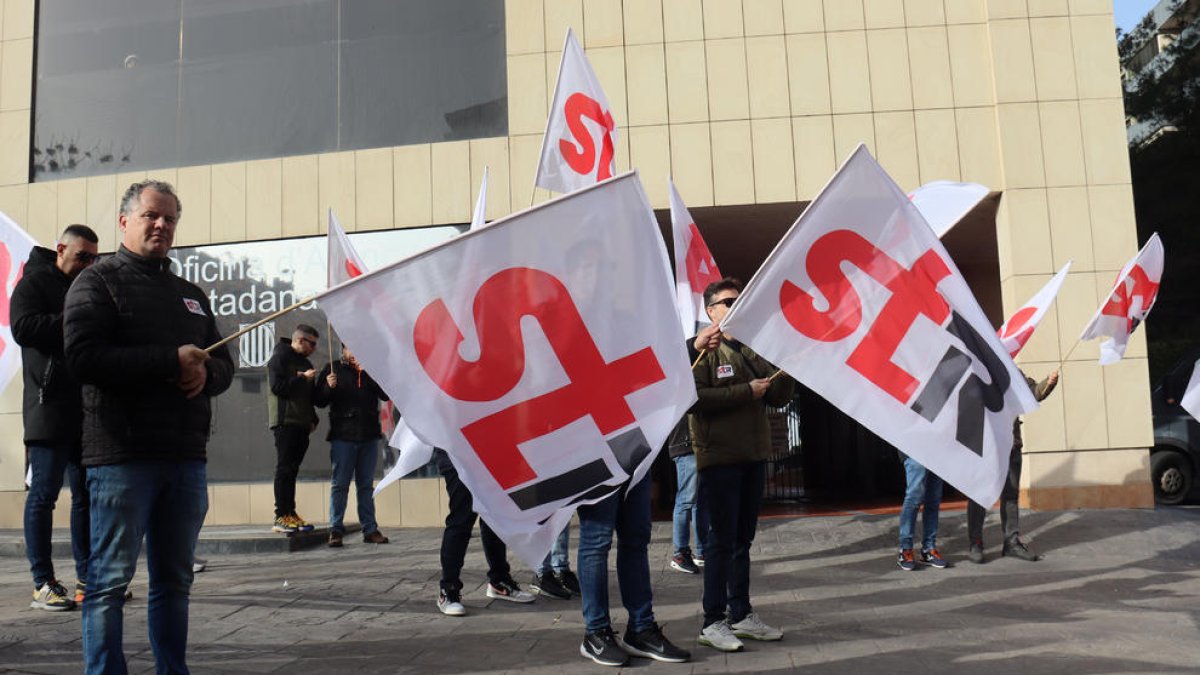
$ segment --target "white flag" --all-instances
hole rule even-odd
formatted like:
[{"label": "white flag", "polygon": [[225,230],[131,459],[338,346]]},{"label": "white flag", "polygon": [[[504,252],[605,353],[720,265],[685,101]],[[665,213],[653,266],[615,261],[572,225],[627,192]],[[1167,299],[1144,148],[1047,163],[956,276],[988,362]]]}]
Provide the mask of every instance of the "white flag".
[{"label": "white flag", "polygon": [[1180,405],[1196,420],[1200,420],[1200,360],[1193,367],[1192,373],[1184,393],[1180,401]]},{"label": "white flag", "polygon": [[16,344],[12,334],[9,313],[12,294],[23,274],[24,266],[37,242],[8,216],[0,212],[0,280],[3,284],[3,302],[0,306],[0,391],[4,391],[21,366],[20,346]]},{"label": "white flag", "polygon": [[486,208],[488,184],[488,167],[484,166],[479,192],[473,213],[470,230],[477,230],[485,225]]},{"label": "white flag", "polygon": [[399,456],[396,462],[375,488],[374,495],[378,495],[384,488],[425,465],[429,462],[432,456],[433,447],[422,441],[411,430],[403,417],[397,423],[389,441],[389,446],[399,451]]},{"label": "white flag", "polygon": [[561,58],[557,82],[544,136],[535,184],[550,191],[568,193],[611,177],[615,170],[614,153],[616,129],[611,110],[600,84],[572,31],[568,29]]},{"label": "white flag", "polygon": [[1037,403],[954,264],[916,208],[861,144],[776,247],[724,319],[721,327],[856,420],[979,503],[990,504],[998,497],[1007,472],[1014,418],[1037,408]]},{"label": "white flag", "polygon": [[1126,264],[1118,275],[1116,283],[1104,304],[1099,308],[1081,335],[1080,340],[1088,340],[1100,337],[1109,338],[1100,344],[1100,366],[1115,363],[1123,358],[1129,338],[1141,322],[1147,318],[1157,297],[1164,265],[1165,253],[1159,236],[1155,232],[1135,257]]},{"label": "white flag", "polygon": [[940,180],[930,182],[921,186],[908,195],[910,199],[939,238],[943,236],[980,202],[990,192],[988,188],[977,183],[956,182]]},{"label": "white flag", "polygon": [[1065,266],[1023,306],[1016,311],[1001,327],[997,333],[1010,356],[1014,359],[1027,342],[1055,299],[1064,282],[1072,261],[1068,261]]},{"label": "white flag", "polygon": [[333,213],[331,208],[328,213],[327,256],[327,287],[333,287],[349,279],[359,276],[369,270],[355,250],[348,237]]},{"label": "white flag", "polygon": [[670,272],[659,228],[635,174],[630,173],[496,222],[330,290],[321,300],[337,331],[358,348],[355,355],[388,393],[418,438],[445,450],[474,499],[474,508],[530,567],[540,562],[578,505],[602,500],[628,480],[641,480],[674,425],[696,398],[685,346],[674,316]]},{"label": "white flag", "polygon": [[712,282],[719,281],[722,277],[714,259],[672,182],[668,179],[675,265],[676,304],[685,337],[695,335],[700,324],[708,324],[703,297],[704,290]]}]

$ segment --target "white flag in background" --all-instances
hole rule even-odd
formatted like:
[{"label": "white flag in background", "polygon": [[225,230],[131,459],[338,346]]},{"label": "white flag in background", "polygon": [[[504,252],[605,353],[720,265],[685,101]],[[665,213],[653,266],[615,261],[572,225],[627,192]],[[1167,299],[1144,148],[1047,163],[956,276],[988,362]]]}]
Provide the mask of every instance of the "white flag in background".
[{"label": "white flag in background", "polygon": [[908,195],[910,199],[939,238],[951,229],[985,197],[989,194],[989,189],[982,185],[974,183],[956,182],[940,180],[930,182],[918,188]]},{"label": "white flag in background", "polygon": [[669,179],[670,206],[675,264],[676,304],[685,337],[695,335],[699,325],[709,323],[704,307],[703,292],[710,283],[720,280],[722,276],[712,255],[672,182]]},{"label": "white flag in background", "polygon": [[553,192],[567,193],[609,178],[615,171],[614,150],[617,133],[611,110],[598,79],[594,73],[572,31],[568,29],[561,58],[557,82],[544,136],[535,184]]},{"label": "white flag in background", "polygon": [[992,504],[998,496],[1007,473],[1014,418],[1038,405],[953,262],[914,205],[861,145],[778,244],[727,315],[721,327],[849,415],[979,503]]},{"label": "white flag in background", "polygon": [[0,391],[4,390],[21,367],[20,348],[13,339],[10,321],[10,303],[13,291],[17,283],[22,277],[25,264],[37,242],[8,216],[0,212],[0,283],[3,283],[3,295],[0,307]]},{"label": "white flag in background", "polygon": [[1088,340],[1099,337],[1108,337],[1100,346],[1100,366],[1115,363],[1123,358],[1130,336],[1151,311],[1157,296],[1164,266],[1165,252],[1159,236],[1155,232],[1135,257],[1126,264],[1118,275],[1116,283],[1104,304],[1100,307],[1081,335],[1080,340]]},{"label": "white flag in background", "polygon": [[1055,299],[1065,280],[1072,261],[1068,261],[1060,271],[1053,277],[1023,306],[1016,311],[1001,327],[997,332],[1005,348],[1014,359],[1027,342]]},{"label": "white flag in background", "polygon": [[673,426],[696,399],[689,361],[675,315],[670,272],[659,228],[635,174],[631,173],[508,217],[331,290],[320,299],[339,334],[358,347],[355,354],[389,394],[417,437],[445,450],[474,499],[474,508],[530,567],[539,563],[578,506],[604,499],[627,481],[642,479]]}]

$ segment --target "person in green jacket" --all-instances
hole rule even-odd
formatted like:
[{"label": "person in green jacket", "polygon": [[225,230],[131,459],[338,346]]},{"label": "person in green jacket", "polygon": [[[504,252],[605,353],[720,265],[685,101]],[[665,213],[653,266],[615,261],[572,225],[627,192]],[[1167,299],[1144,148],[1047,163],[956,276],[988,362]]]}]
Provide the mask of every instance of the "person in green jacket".
[{"label": "person in green jacket", "polygon": [[749,596],[750,548],[755,535],[765,480],[765,461],[771,452],[771,436],[766,406],[783,406],[793,395],[794,381],[786,375],[776,376],[778,369],[730,335],[721,333],[718,326],[744,287],[739,280],[728,277],[709,285],[704,292],[706,311],[713,325],[701,330],[693,345],[704,352],[693,370],[698,399],[692,411],[690,426],[698,473],[698,502],[709,522],[704,548],[705,554],[703,603],[704,621],[698,643],[723,651],[739,651],[744,646],[739,638],[762,640],[780,640],[783,632],[764,623],[753,610]]}]

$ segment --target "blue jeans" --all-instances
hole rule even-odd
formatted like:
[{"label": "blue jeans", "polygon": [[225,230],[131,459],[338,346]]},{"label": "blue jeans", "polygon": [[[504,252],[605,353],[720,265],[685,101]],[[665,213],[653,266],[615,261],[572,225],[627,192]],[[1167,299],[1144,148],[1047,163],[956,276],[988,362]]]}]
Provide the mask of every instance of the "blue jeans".
[{"label": "blue jeans", "polygon": [[935,549],[938,529],[939,511],[943,488],[943,480],[932,472],[927,471],[921,464],[909,457],[903,455],[903,462],[906,475],[906,492],[900,515],[899,536],[899,546],[901,550],[912,549],[918,509],[924,504],[923,521],[923,537],[922,550]]},{"label": "blue jeans", "polygon": [[699,471],[698,493],[701,510],[705,512],[709,523],[705,546],[704,589],[702,601],[705,627],[728,617],[731,624],[741,621],[752,611],[749,592],[750,574],[750,551],[755,535],[765,481],[765,464],[761,462],[744,463],[710,466]]},{"label": "blue jeans", "polygon": [[343,520],[347,504],[349,485],[353,476],[356,486],[357,512],[364,536],[378,529],[373,498],[373,480],[378,457],[379,439],[366,441],[331,440],[330,454],[332,469],[330,500],[330,531],[344,533]]},{"label": "blue jeans", "polygon": [[85,672],[91,675],[124,675],[127,671],[122,649],[124,593],[134,574],[144,535],[149,583],[147,604],[148,634],[159,674],[188,674],[185,657],[188,632],[188,612],[195,544],[208,507],[206,464],[202,461],[143,460],[87,468],[87,483],[91,504],[91,551],[86,599],[82,608],[82,631]]},{"label": "blue jeans", "polygon": [[562,572],[570,569],[569,555],[570,533],[570,524],[568,523],[557,537],[551,550],[533,572],[540,577],[547,571]]},{"label": "blue jeans", "polygon": [[26,549],[35,587],[56,579],[52,556],[53,511],[64,481],[64,472],[71,491],[70,532],[76,579],[87,581],[87,563],[90,551],[89,510],[83,469],[70,449],[41,446],[28,446],[28,454],[32,477],[25,504],[24,519],[24,532]]},{"label": "blue jeans", "polygon": [[695,454],[689,454],[674,458],[677,477],[677,490],[673,514],[672,544],[675,552],[690,548],[690,534],[693,526],[695,530],[695,544],[693,551],[696,556],[703,556],[705,538],[707,531],[707,518],[699,508],[696,498],[696,487],[697,479]]},{"label": "blue jeans", "polygon": [[648,474],[640,483],[630,487],[626,495],[620,490],[596,504],[582,506],[577,510],[580,522],[577,562],[582,599],[582,609],[587,633],[612,627],[609,611],[608,557],[614,531],[619,539],[616,561],[618,582],[623,604],[629,614],[628,627],[636,632],[646,630],[654,624],[654,618],[648,554],[647,550],[651,532],[650,482]]}]

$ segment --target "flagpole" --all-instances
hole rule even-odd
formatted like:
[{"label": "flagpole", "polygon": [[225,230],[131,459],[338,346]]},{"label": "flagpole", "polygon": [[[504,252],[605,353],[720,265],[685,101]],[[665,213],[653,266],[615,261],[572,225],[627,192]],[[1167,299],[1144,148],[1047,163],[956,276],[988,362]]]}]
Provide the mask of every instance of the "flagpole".
[{"label": "flagpole", "polygon": [[709,350],[706,348],[701,350],[699,354],[694,361],[691,366],[692,370],[698,365],[705,355]]},{"label": "flagpole", "polygon": [[298,309],[302,306],[316,300],[318,296],[314,295],[303,299],[260,320],[243,328],[208,347],[204,351],[210,354],[215,350],[246,333],[274,319]]},{"label": "flagpole", "polygon": [[332,363],[335,359],[333,347],[332,332],[332,328],[331,323],[327,316],[327,341],[328,345],[330,362]]},{"label": "flagpole", "polygon": [[784,372],[783,369],[779,369],[768,378],[767,380],[769,383],[772,382],[785,373]]},{"label": "flagpole", "polygon": [[1068,360],[1070,356],[1078,345],[1082,343],[1078,338],[1072,346],[1065,356],[1060,360],[1057,370],[1061,371],[1063,367]]}]

